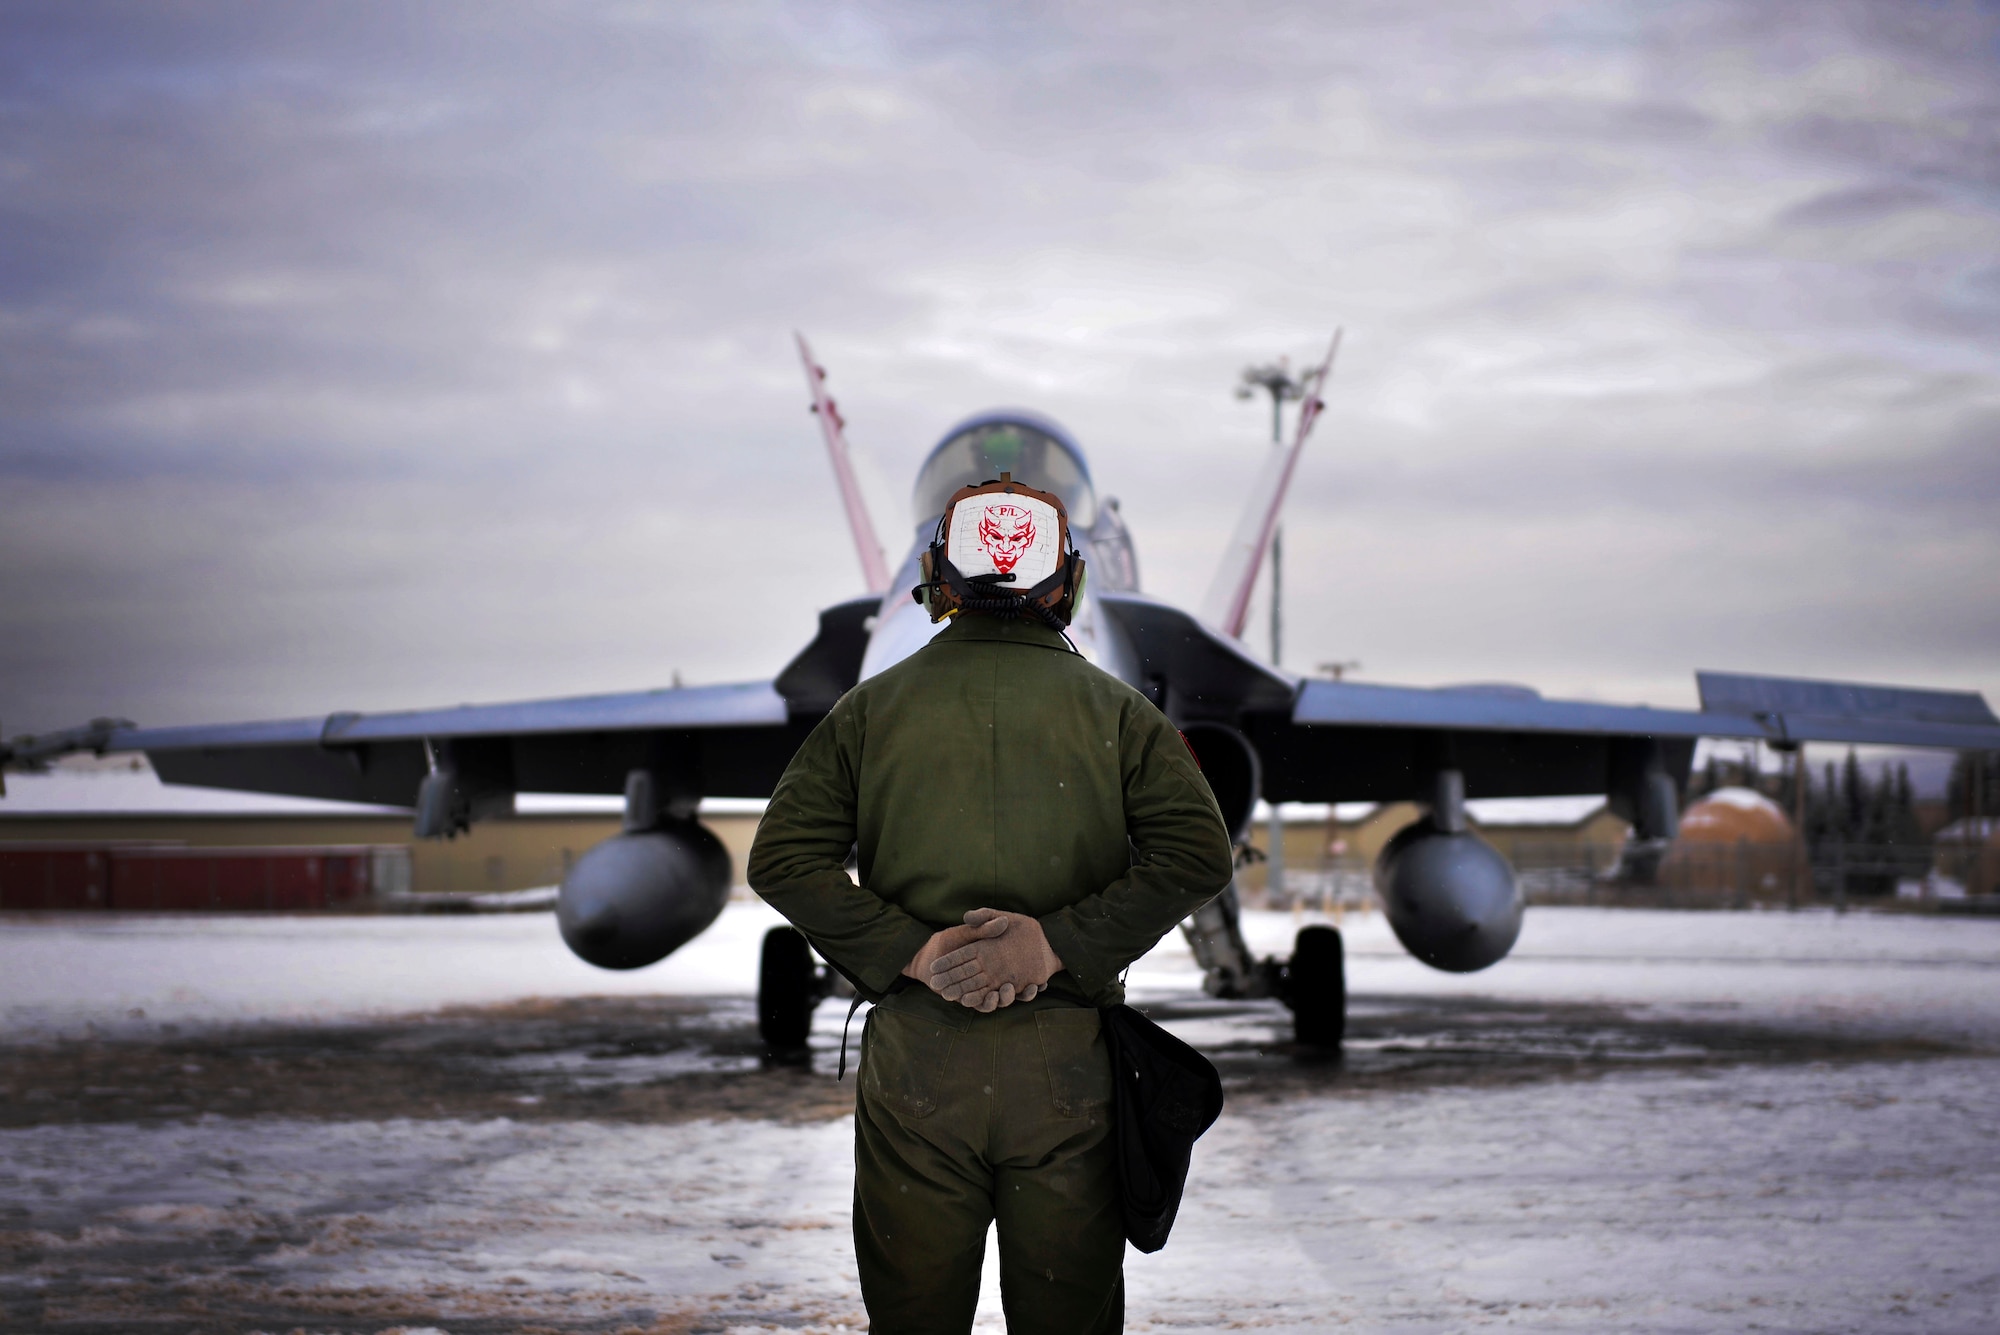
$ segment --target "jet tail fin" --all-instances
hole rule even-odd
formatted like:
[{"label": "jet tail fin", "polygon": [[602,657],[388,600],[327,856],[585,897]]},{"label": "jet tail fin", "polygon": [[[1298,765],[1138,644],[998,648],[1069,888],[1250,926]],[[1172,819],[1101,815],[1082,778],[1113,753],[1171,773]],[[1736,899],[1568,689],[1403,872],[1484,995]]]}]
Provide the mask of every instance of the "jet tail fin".
[{"label": "jet tail fin", "polygon": [[1233,638],[1240,638],[1246,621],[1253,587],[1272,538],[1301,450],[1324,404],[1319,395],[1329,375],[1343,335],[1336,329],[1323,362],[1304,378],[1294,438],[1289,446],[1273,446],[1258,477],[1201,607],[1201,620]]},{"label": "jet tail fin", "polygon": [[881,546],[858,484],[844,432],[844,422],[824,385],[826,371],[816,363],[802,333],[794,332],[812,401],[811,410],[819,421],[867,585],[872,594],[886,591],[891,577]]}]

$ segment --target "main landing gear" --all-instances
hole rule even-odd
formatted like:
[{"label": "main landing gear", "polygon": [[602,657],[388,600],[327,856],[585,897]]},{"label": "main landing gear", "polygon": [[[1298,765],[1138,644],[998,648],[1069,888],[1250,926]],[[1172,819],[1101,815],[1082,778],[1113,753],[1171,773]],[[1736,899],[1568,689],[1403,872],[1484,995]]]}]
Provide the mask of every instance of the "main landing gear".
[{"label": "main landing gear", "polygon": [[814,1009],[825,997],[846,989],[846,983],[830,968],[817,962],[804,936],[790,926],[769,929],[762,944],[758,990],[758,1021],[760,1036],[774,1053],[798,1052],[806,1049]]},{"label": "main landing gear", "polygon": [[1346,1016],[1346,994],[1343,939],[1338,928],[1315,924],[1301,929],[1296,936],[1293,955],[1284,967],[1283,987],[1278,995],[1294,1013],[1295,1039],[1302,1046],[1337,1050],[1343,1042]]},{"label": "main landing gear", "polygon": [[1338,1050],[1344,1038],[1346,1007],[1343,942],[1339,929],[1321,924],[1301,928],[1290,960],[1254,959],[1241,933],[1236,887],[1233,883],[1183,925],[1183,932],[1204,974],[1203,990],[1216,997],[1235,999],[1274,997],[1284,1002],[1294,1015],[1295,1040],[1301,1047]]},{"label": "main landing gear", "polygon": [[[1204,975],[1204,991],[1228,999],[1279,998],[1294,1014],[1295,1041],[1302,1047],[1337,1050],[1343,1041],[1346,1015],[1344,948],[1339,929],[1322,924],[1301,928],[1289,960],[1254,960],[1242,936],[1234,884],[1182,926]],[[804,937],[790,927],[775,927],[766,934],[762,947],[758,991],[759,1034],[774,1053],[797,1052],[806,1048],[814,1009],[826,996],[848,993],[848,985],[831,968],[818,963]]]}]

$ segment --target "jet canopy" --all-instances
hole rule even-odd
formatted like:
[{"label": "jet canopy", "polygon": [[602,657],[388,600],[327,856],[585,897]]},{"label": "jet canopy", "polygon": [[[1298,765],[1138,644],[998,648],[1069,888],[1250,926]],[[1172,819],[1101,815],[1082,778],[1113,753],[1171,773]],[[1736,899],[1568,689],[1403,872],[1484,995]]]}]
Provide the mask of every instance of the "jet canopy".
[{"label": "jet canopy", "polygon": [[1061,426],[1039,415],[1018,411],[984,413],[955,426],[932,452],[919,472],[913,496],[916,523],[923,525],[941,515],[951,495],[961,487],[996,479],[1003,471],[1030,487],[1055,493],[1063,500],[1072,529],[1088,529],[1095,520],[1095,493],[1082,452]]}]

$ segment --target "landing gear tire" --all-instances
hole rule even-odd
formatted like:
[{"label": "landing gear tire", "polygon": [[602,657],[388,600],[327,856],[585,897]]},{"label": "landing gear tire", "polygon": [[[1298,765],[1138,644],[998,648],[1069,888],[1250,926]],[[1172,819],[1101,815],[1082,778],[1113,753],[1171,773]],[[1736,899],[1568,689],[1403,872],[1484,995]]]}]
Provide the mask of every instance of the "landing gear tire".
[{"label": "landing gear tire", "polygon": [[790,927],[776,927],[767,932],[762,945],[758,991],[758,1020],[761,1039],[774,1051],[797,1051],[806,1048],[814,1009],[826,990],[805,937]]},{"label": "landing gear tire", "polygon": [[1294,952],[1287,968],[1285,1000],[1294,1013],[1296,1042],[1302,1046],[1338,1050],[1344,1038],[1346,1003],[1343,941],[1338,928],[1316,925],[1302,928],[1296,938]]}]

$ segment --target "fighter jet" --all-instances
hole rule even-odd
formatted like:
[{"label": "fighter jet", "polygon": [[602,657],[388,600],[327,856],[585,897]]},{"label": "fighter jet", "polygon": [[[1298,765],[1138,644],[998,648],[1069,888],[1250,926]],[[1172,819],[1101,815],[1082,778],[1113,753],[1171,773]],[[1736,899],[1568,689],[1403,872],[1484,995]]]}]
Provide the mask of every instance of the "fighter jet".
[{"label": "fighter jet", "polygon": [[[1520,687],[1417,688],[1300,678],[1256,659],[1239,638],[1293,472],[1321,411],[1340,336],[1307,375],[1291,441],[1271,448],[1201,609],[1192,613],[1142,593],[1135,545],[1115,498],[1100,497],[1082,447],[1062,426],[1032,411],[983,411],[949,428],[918,469],[911,502],[916,539],[892,571],[855,478],[842,419],[804,337],[797,338],[809,394],[839,485],[868,593],[820,611],[817,635],[771,680],[488,705],[192,727],[140,728],[118,719],[0,745],[0,764],[35,765],[65,751],[144,752],[164,782],[411,807],[418,837],[443,838],[511,812],[516,792],[624,794],[623,830],[580,857],[561,886],[557,917],[563,939],[580,958],[607,969],[643,968],[684,945],[717,919],[735,878],[725,848],[696,818],[703,797],[767,798],[800,742],[846,690],[917,651],[938,629],[911,596],[926,539],[955,489],[1004,474],[1062,497],[1087,565],[1087,589],[1069,633],[1082,654],[1149,697],[1185,734],[1240,845],[1260,797],[1272,801],[1420,801],[1427,813],[1384,848],[1373,878],[1390,924],[1409,953],[1441,971],[1478,971],[1504,958],[1519,934],[1524,904],[1512,867],[1467,826],[1466,799],[1598,793],[1634,828],[1627,863],[1640,876],[1672,840],[1697,738],[1751,739],[1788,751],[1807,741],[2000,750],[2000,722],[1979,694],[1698,672],[1699,711],[1552,700]],[[1301,1044],[1337,1047],[1345,1027],[1344,961],[1337,928],[1305,927],[1288,959],[1255,959],[1241,937],[1234,886],[1184,926],[1211,994],[1280,998],[1291,1008]],[[840,983],[789,927],[765,938],[758,988],[761,1033],[776,1048],[803,1046],[815,1004]]]}]

